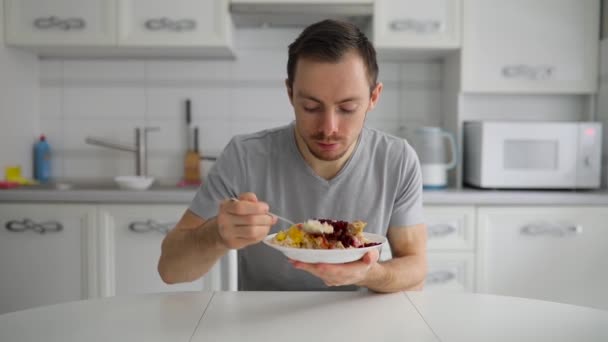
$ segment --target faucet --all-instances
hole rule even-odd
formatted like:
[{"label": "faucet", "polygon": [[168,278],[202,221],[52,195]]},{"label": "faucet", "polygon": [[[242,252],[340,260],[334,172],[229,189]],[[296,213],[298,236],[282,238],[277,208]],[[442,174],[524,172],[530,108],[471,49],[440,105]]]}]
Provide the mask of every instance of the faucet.
[{"label": "faucet", "polygon": [[139,176],[147,176],[147,133],[153,131],[159,131],[160,127],[144,127],[143,129],[138,127],[139,128],[135,128],[135,146],[112,142],[100,138],[92,137],[86,137],[85,142],[88,144],[100,146],[123,151],[135,153],[136,175]]}]

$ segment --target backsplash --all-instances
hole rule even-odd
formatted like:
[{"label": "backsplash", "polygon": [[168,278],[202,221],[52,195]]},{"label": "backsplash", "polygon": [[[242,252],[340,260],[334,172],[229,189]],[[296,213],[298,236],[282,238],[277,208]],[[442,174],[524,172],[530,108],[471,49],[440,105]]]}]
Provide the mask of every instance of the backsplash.
[{"label": "backsplash", "polygon": [[[287,97],[284,82],[286,75],[287,46],[301,30],[281,29],[239,29],[236,33],[235,42],[237,53],[237,60],[111,60],[41,60],[40,131],[46,134],[54,152],[53,171],[56,178],[88,180],[110,179],[117,175],[134,174],[134,157],[131,153],[112,150],[85,144],[85,136],[94,136],[125,143],[134,143],[134,129],[138,126],[159,126],[161,131],[149,133],[148,173],[164,183],[175,183],[182,177],[182,159],[186,147],[184,101],[188,97],[192,102],[193,125],[199,126],[201,154],[217,155],[233,135],[251,132],[288,123],[293,120],[293,110]],[[380,63],[380,81],[385,84],[378,107],[368,115],[367,125],[398,135],[402,124],[440,125],[441,61]],[[202,162],[203,173],[208,172],[212,162]]]}]

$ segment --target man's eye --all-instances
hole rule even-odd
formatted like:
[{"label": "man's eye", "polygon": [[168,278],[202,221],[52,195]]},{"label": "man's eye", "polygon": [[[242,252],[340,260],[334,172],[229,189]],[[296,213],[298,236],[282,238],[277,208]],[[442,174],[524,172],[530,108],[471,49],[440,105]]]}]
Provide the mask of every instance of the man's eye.
[{"label": "man's eye", "polygon": [[356,108],[350,107],[346,108],[342,107],[341,109],[340,107],[341,112],[348,114],[351,114],[355,112],[356,110]]},{"label": "man's eye", "polygon": [[308,112],[315,112],[319,110],[321,108],[319,107],[304,107],[304,110]]},{"label": "man's eye", "polygon": [[346,113],[353,113],[357,110],[358,106],[357,104],[353,103],[347,103],[343,104],[339,107],[341,112]]}]

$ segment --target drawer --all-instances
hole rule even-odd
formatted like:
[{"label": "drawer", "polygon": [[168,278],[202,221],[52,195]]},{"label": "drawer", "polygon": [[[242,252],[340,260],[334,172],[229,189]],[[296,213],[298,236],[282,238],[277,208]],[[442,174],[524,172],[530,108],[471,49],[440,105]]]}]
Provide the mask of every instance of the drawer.
[{"label": "drawer", "polygon": [[425,206],[424,210],[427,227],[428,236],[427,249],[430,251],[473,251],[475,246],[475,207],[471,206]]},{"label": "drawer", "polygon": [[475,265],[473,253],[428,253],[428,272],[423,291],[457,292],[474,292],[474,269]]}]

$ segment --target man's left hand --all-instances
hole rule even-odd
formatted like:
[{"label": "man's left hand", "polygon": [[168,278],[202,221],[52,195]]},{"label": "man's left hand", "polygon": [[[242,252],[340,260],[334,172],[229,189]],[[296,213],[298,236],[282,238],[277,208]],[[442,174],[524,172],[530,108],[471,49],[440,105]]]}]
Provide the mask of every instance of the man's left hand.
[{"label": "man's left hand", "polygon": [[289,261],[295,268],[304,270],[322,279],[327,286],[339,286],[356,284],[358,285],[364,281],[372,267],[377,264],[379,257],[379,253],[377,249],[368,252],[359,260],[353,262],[342,264],[314,263],[315,264],[296,261],[290,259]]}]

